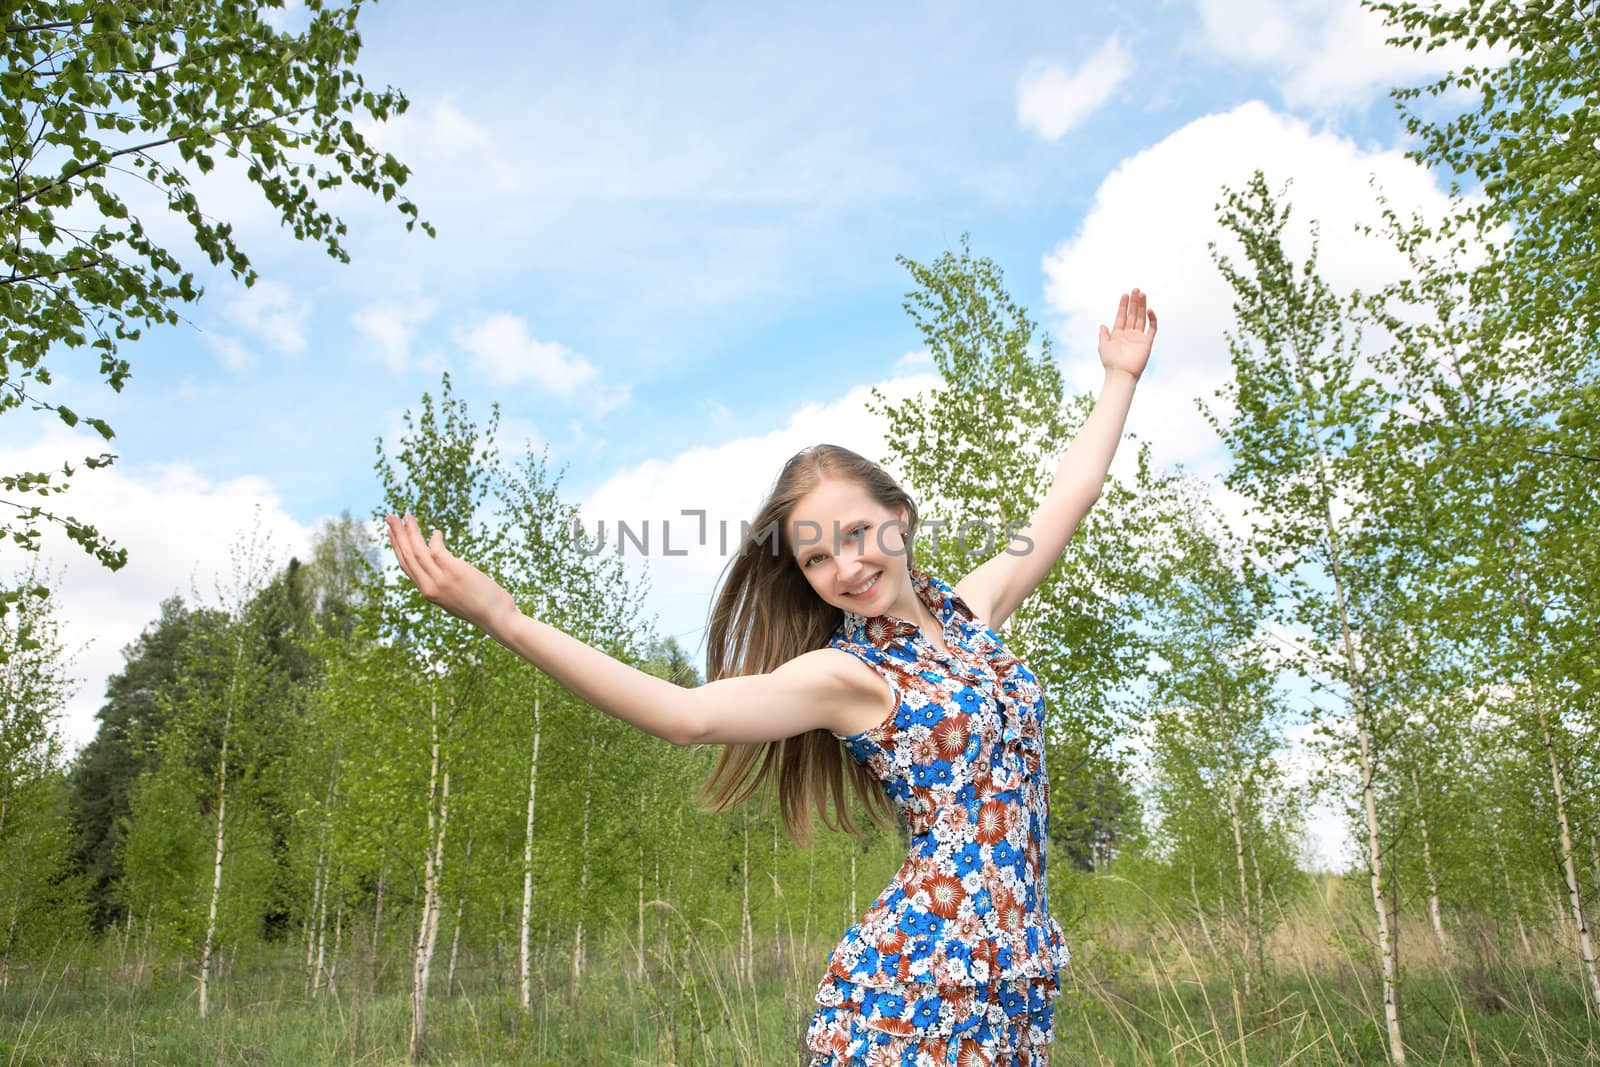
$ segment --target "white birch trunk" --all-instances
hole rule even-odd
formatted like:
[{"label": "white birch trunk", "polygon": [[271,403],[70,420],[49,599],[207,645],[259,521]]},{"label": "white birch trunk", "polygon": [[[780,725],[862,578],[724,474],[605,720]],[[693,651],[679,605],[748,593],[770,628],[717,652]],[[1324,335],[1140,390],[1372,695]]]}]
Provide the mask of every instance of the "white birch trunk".
[{"label": "white birch trunk", "polygon": [[1214,959],[1221,957],[1217,945],[1210,931],[1202,904],[1197,892],[1197,880],[1194,867],[1191,863],[1190,870],[1191,894],[1193,899],[1196,916],[1198,920],[1204,937],[1210,949]]},{"label": "white birch trunk", "polygon": [[327,888],[327,850],[328,824],[331,814],[340,758],[340,748],[336,744],[322,811],[311,908],[311,915],[314,919],[311,932],[308,936],[307,969],[307,996],[315,994],[320,986],[326,913],[325,895]]},{"label": "white birch trunk", "polygon": [[[1375,784],[1376,763],[1374,725],[1361,688],[1361,674],[1355,651],[1339,555],[1339,540],[1328,501],[1325,496],[1323,519],[1329,542],[1331,570],[1336,597],[1343,649],[1348,669],[1359,744],[1359,768],[1362,784],[1362,798],[1367,830],[1367,847],[1371,892],[1376,920],[1382,972],[1384,1009],[1391,1063],[1396,1067],[1404,1067],[1406,1059],[1402,1028],[1398,981],[1399,967],[1395,930],[1391,930],[1388,894],[1383,878],[1381,835]],[[1317,448],[1326,486],[1325,463],[1319,438]]]},{"label": "white birch trunk", "polygon": [[126,906],[125,928],[120,950],[118,974],[126,977],[126,964],[128,948],[131,940],[132,921],[132,911],[131,904]]},{"label": "white birch trunk", "polygon": [[[643,833],[638,837],[637,852],[636,920],[635,957],[635,982],[642,983],[644,979],[645,965],[644,935],[645,885],[645,861],[643,843]],[[639,793],[640,805],[640,827],[643,827],[645,807],[642,789]]]},{"label": "white birch trunk", "polygon": [[1234,840],[1236,865],[1241,895],[1241,906],[1243,925],[1244,997],[1250,1000],[1252,989],[1251,961],[1252,953],[1252,912],[1248,881],[1245,847],[1238,801],[1238,781],[1230,769],[1227,785],[1229,816]]},{"label": "white birch trunk", "polygon": [[1594,875],[1594,885],[1596,898],[1600,900],[1600,839],[1591,834],[1589,842]]},{"label": "white birch trunk", "polygon": [[1433,927],[1441,953],[1447,961],[1450,957],[1450,943],[1443,926],[1438,882],[1431,854],[1431,844],[1427,821],[1423,809],[1419,780],[1413,767],[1410,773],[1414,798],[1417,809],[1422,842],[1425,873],[1428,881],[1430,912]]},{"label": "white birch trunk", "polygon": [[1493,828],[1494,842],[1501,867],[1508,899],[1508,903],[1515,918],[1522,946],[1526,955],[1531,958],[1533,951],[1531,943],[1522,914],[1522,910],[1514,891],[1500,835],[1501,831],[1497,821]]},{"label": "white birch trunk", "polygon": [[[465,894],[464,889],[458,892],[457,905],[452,926],[452,941],[447,971],[447,996],[453,995],[459,948],[459,937],[464,911]],[[463,876],[470,867],[472,847],[472,836],[469,831],[466,843],[463,865]]]},{"label": "white birch trunk", "polygon": [[1256,888],[1256,965],[1257,975],[1265,976],[1266,908],[1264,882],[1253,840],[1249,847],[1249,855]]},{"label": "white birch trunk", "polygon": [[381,854],[379,876],[375,894],[373,926],[372,930],[370,963],[368,970],[368,995],[375,994],[379,965],[381,942],[381,921],[383,913],[383,900],[386,881],[386,856]]},{"label": "white birch trunk", "polygon": [[147,905],[146,922],[142,924],[141,939],[141,945],[135,978],[136,984],[141,983],[147,966],[153,917],[153,902]]},{"label": "white birch trunk", "polygon": [[814,844],[808,852],[807,895],[807,904],[802,936],[802,944],[809,949],[812,914],[814,910],[815,892],[816,848]]},{"label": "white birch trunk", "polygon": [[523,887],[521,914],[519,926],[519,999],[524,1012],[531,1012],[531,981],[530,926],[533,879],[533,848],[538,761],[541,729],[541,707],[539,698],[536,694],[534,709],[535,726],[529,775],[529,789],[522,863]]},{"label": "white birch trunk", "polygon": [[413,956],[412,1023],[408,1055],[413,1062],[420,1060],[425,1049],[427,992],[432,959],[436,943],[440,907],[439,888],[443,865],[443,852],[448,822],[449,771],[441,769],[441,759],[437,699],[430,699],[431,747],[427,826],[423,876],[423,904]]},{"label": "white birch trunk", "polygon": [[850,915],[852,924],[860,915],[857,898],[857,863],[856,846],[853,840],[850,844]]},{"label": "white birch trunk", "polygon": [[220,901],[225,850],[225,823],[227,792],[228,751],[233,713],[244,646],[243,635],[236,640],[236,655],[226,704],[220,744],[213,877],[202,951],[198,1010],[202,1020],[207,1016],[210,978],[216,939],[217,916]]},{"label": "white birch trunk", "polygon": [[1253,928],[1251,902],[1248,881],[1245,843],[1239,799],[1241,785],[1232,750],[1232,738],[1225,692],[1219,684],[1216,708],[1218,729],[1223,742],[1227,768],[1226,789],[1229,819],[1235,848],[1236,869],[1241,896],[1242,930],[1242,948],[1244,963],[1244,998],[1250,1000],[1252,991],[1251,965]]},{"label": "white birch trunk", "polygon": [[1331,512],[1325,507],[1323,519],[1329,542],[1332,574],[1340,623],[1341,637],[1351,688],[1351,702],[1355,711],[1363,807],[1366,824],[1370,887],[1377,927],[1382,976],[1384,1009],[1391,1063],[1396,1067],[1404,1067],[1405,1058],[1398,984],[1399,965],[1396,938],[1397,930],[1391,928],[1391,910],[1383,877],[1381,832],[1375,784],[1376,764],[1374,725],[1361,688],[1361,674],[1356,655],[1339,560],[1339,543]]},{"label": "white birch trunk", "polygon": [[9,965],[10,951],[14,940],[18,917],[14,911],[8,923],[3,952],[0,952],[0,994],[6,993],[9,986]]},{"label": "white birch trunk", "polygon": [[745,808],[742,820],[742,837],[743,847],[741,869],[741,922],[740,945],[740,966],[747,984],[753,983],[753,928],[750,905],[750,870],[749,819],[748,808]]},{"label": "white birch trunk", "polygon": [[335,915],[334,940],[324,980],[324,987],[331,994],[337,995],[335,980],[342,944],[342,930],[343,898],[342,885],[343,865],[341,861],[334,884],[341,889],[335,899]]},{"label": "white birch trunk", "polygon": [[780,963],[783,957],[782,922],[780,917],[785,909],[779,908],[782,895],[779,873],[779,827],[781,820],[781,814],[775,814],[773,824],[773,842],[771,862],[771,878],[773,886],[772,902],[773,916],[773,949]]},{"label": "white birch trunk", "polygon": [[314,872],[312,897],[307,915],[307,939],[305,965],[305,995],[308,1000],[316,990],[316,954],[320,921],[318,916],[323,886],[325,855],[323,844],[319,842],[316,866]]},{"label": "white birch trunk", "polygon": [[[1577,871],[1574,842],[1568,815],[1564,778],[1556,752],[1546,704],[1537,694],[1529,694],[1535,703],[1541,735],[1551,774],[1562,856],[1562,867],[1581,964],[1585,972],[1594,1011],[1600,1015],[1600,962],[1584,911],[1582,893]],[[1513,575],[1524,623],[1524,640],[1531,644],[1531,628],[1533,616],[1520,568],[1513,565]]]},{"label": "white birch trunk", "polygon": [[317,911],[315,923],[315,956],[312,974],[312,994],[320,993],[325,963],[326,902],[327,896],[327,873],[324,869],[317,897]]},{"label": "white birch trunk", "polygon": [[455,977],[458,960],[459,946],[459,937],[464,908],[464,895],[458,893],[458,899],[452,926],[452,939],[447,968],[447,996],[453,996],[455,987]]},{"label": "white birch trunk", "polygon": [[1363,800],[1368,834],[1367,845],[1372,899],[1377,920],[1382,969],[1385,1017],[1390,1045],[1391,1062],[1397,1067],[1405,1067],[1405,1054],[1401,1026],[1398,981],[1398,962],[1395,932],[1390,929],[1390,910],[1382,874],[1381,840],[1374,782],[1375,765],[1371,724],[1364,710],[1358,708],[1358,730],[1360,737],[1360,769],[1363,781]]},{"label": "white birch trunk", "polygon": [[587,905],[587,889],[589,865],[589,840],[595,741],[591,735],[586,776],[581,833],[579,911],[574,941],[573,964],[574,978],[582,980],[586,959],[584,915]]},{"label": "white birch trunk", "polygon": [[1587,923],[1576,866],[1573,843],[1565,800],[1563,776],[1557,758],[1545,708],[1541,700],[1537,702],[1539,723],[1550,766],[1562,851],[1562,864],[1579,955],[1588,981],[1595,1011],[1600,1014],[1600,959],[1597,959],[1595,944]]}]

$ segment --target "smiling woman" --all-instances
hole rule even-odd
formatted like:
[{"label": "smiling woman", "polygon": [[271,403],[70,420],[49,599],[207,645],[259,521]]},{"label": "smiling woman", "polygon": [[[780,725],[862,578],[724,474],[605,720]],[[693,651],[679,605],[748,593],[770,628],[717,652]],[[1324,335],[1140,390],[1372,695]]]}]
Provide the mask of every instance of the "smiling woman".
[{"label": "smiling woman", "polygon": [[712,809],[731,809],[775,781],[785,826],[798,842],[809,841],[813,807],[827,826],[852,829],[845,780],[875,820],[900,819],[911,833],[911,850],[900,870],[831,952],[806,1037],[815,1067],[873,1063],[1045,1064],[1052,1030],[1052,1004],[1069,951],[1048,907],[1045,852],[1050,807],[1044,745],[1044,695],[1034,674],[1008,651],[997,631],[1041,581],[1098,495],[1154,338],[1155,318],[1138,289],[1121,299],[1112,329],[1100,328],[1100,356],[1107,377],[1099,403],[1064,456],[1050,491],[1021,533],[1029,551],[1002,550],[953,585],[914,567],[918,512],[912,498],[881,467],[846,449],[826,444],[804,449],[785,464],[721,583],[710,623],[707,685],[690,690],[641,672],[518,610],[511,596],[480,571],[450,554],[437,531],[426,541],[413,518],[388,518],[398,562],[428,599],[479,627],[601,710],[675,743],[719,743],[726,746],[703,792]]}]

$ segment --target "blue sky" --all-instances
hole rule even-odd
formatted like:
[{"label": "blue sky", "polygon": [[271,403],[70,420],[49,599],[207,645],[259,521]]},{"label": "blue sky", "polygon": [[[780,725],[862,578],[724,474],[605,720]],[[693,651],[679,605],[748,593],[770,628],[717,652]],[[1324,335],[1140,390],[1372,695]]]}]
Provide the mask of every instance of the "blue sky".
[{"label": "blue sky", "polygon": [[[1405,140],[1385,91],[1460,60],[1385,49],[1381,25],[1354,2],[1189,0],[1090,10],[1071,4],[930,5],[915,14],[881,5],[709,6],[446,5],[390,0],[362,14],[362,72],[408,92],[410,113],[372,133],[414,169],[408,192],[440,235],[405,234],[398,215],[369,197],[340,196],[353,263],[342,266],[287,237],[242,180],[224,170],[200,188],[209,212],[232,220],[263,281],[250,291],[217,274],[185,323],[126,348],[135,376],[119,397],[95,383],[86,356],[60,353],[57,397],[114,425],[119,465],[81,479],[71,506],[119,537],[134,557],[122,574],[102,573],[60,544],[48,551],[83,686],[63,724],[74,743],[90,737],[106,674],[171,591],[210,597],[229,546],[258,513],[280,556],[300,550],[322,517],[374,507],[373,447],[447,368],[476,413],[501,404],[506,448],[548,445],[573,497],[595,518],[663,518],[699,506],[738,522],[795,447],[829,438],[881,457],[881,428],[861,404],[874,384],[897,396],[932,383],[901,300],[908,280],[895,255],[931,260],[970,233],[974,250],[1003,266],[1011,293],[1052,333],[1070,383],[1095,384],[1094,332],[1125,287],[1145,287],[1164,327],[1130,422],[1164,460],[1214,472],[1221,458],[1193,403],[1224,377],[1228,298],[1205,253],[1219,187],[1263,166],[1276,181],[1293,178],[1296,207],[1323,220],[1325,264],[1336,282],[1368,283],[1396,265],[1348,232],[1372,213],[1371,175],[1400,206],[1437,209],[1439,184],[1402,158]],[[660,626],[695,647],[720,559],[650,560]],[[85,446],[57,426],[13,414],[0,427],[0,466],[71,455]],[[182,232],[161,223],[183,255]]]}]

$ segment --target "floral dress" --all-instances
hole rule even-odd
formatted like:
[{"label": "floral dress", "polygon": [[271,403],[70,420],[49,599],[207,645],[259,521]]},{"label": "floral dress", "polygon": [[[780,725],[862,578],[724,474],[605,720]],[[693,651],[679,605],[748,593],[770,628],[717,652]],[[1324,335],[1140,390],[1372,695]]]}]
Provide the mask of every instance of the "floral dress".
[{"label": "floral dress", "polygon": [[1059,970],[1070,959],[1061,929],[1049,915],[1046,879],[1049,786],[1044,763],[1044,700],[1038,680],[945,582],[912,570],[913,587],[941,626],[949,654],[940,653],[915,625],[887,615],[869,619],[848,612],[829,644],[859,657],[890,683],[896,710],[875,728],[841,738],[851,756],[877,777],[911,832],[911,851],[900,871],[832,951],[805,1040],[815,1067],[934,1067],[1044,1067],[1051,1034],[1052,1003],[1059,990]]}]

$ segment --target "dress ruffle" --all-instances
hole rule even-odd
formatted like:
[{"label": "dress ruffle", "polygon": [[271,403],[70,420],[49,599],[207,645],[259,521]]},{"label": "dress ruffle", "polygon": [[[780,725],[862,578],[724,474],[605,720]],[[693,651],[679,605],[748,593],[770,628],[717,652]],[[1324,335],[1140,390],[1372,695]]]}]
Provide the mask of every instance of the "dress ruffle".
[{"label": "dress ruffle", "polygon": [[820,985],[806,1041],[815,1067],[1046,1067],[1052,1031],[1052,1007],[1060,988],[1054,975],[973,985],[947,986],[913,982],[890,988],[861,985],[829,973]]}]

